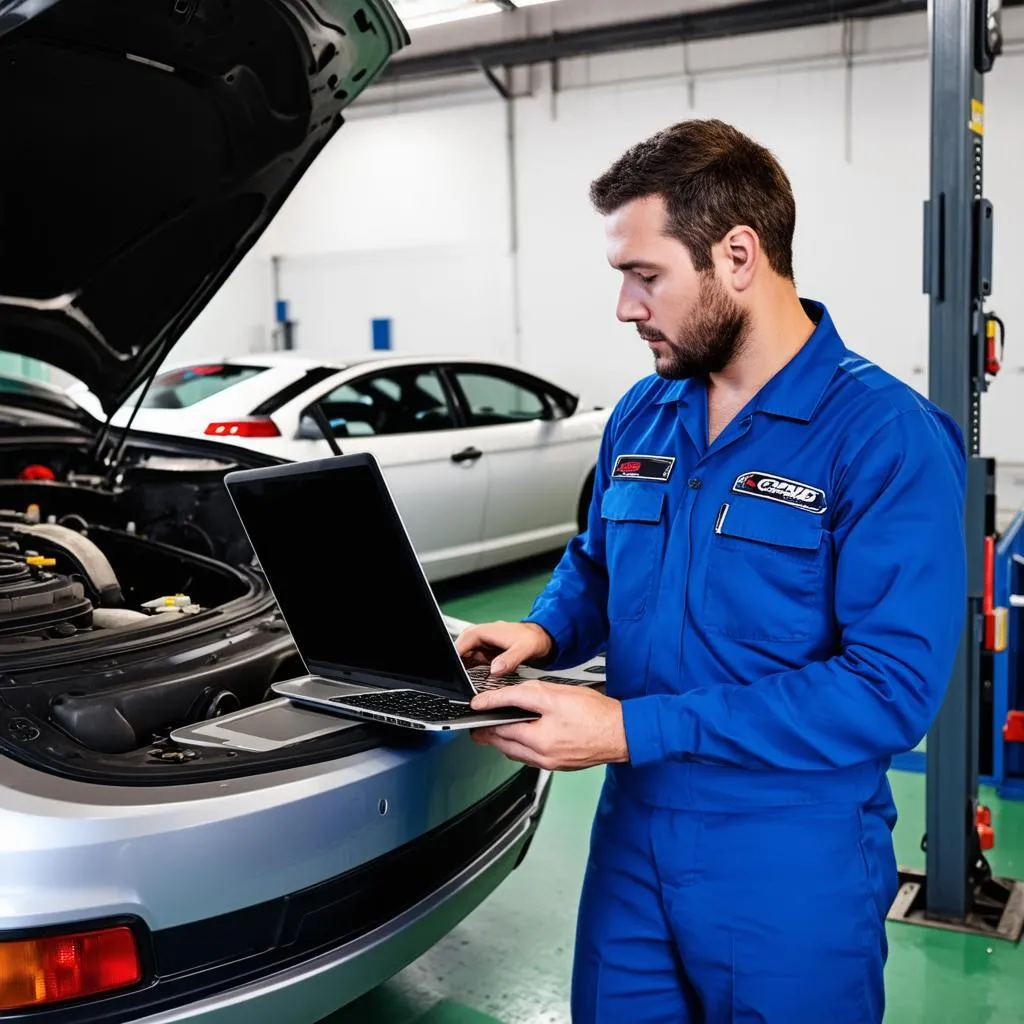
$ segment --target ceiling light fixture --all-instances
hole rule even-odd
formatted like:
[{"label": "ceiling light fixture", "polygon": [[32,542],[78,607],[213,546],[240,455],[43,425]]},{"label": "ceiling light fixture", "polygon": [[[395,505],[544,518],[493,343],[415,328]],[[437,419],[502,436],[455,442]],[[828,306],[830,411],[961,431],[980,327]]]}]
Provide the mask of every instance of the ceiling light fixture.
[{"label": "ceiling light fixture", "polygon": [[502,0],[393,0],[396,11],[407,29],[411,31],[498,13],[513,11],[518,8],[553,2],[558,0],[512,0],[512,5]]}]

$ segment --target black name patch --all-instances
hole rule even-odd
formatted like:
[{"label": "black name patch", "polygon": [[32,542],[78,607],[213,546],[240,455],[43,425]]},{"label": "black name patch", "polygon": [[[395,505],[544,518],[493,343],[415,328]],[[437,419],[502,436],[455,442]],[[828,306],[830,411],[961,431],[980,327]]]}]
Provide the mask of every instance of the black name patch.
[{"label": "black name patch", "polygon": [[661,482],[667,482],[674,466],[675,458],[669,457],[646,455],[621,455],[617,458],[612,474],[613,478],[623,478],[649,480]]},{"label": "black name patch", "polygon": [[732,488],[733,492],[768,499],[819,514],[827,510],[825,491],[810,485],[771,474],[759,472],[747,472],[738,477]]}]

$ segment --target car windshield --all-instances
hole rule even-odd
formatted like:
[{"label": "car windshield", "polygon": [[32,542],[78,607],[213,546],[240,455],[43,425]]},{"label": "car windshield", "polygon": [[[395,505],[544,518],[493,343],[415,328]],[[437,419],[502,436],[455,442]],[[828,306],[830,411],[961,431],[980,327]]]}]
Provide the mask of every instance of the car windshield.
[{"label": "car windshield", "polygon": [[186,408],[266,371],[266,368],[234,364],[205,364],[179,368],[159,374],[154,380],[142,403],[142,408],[177,409]]}]

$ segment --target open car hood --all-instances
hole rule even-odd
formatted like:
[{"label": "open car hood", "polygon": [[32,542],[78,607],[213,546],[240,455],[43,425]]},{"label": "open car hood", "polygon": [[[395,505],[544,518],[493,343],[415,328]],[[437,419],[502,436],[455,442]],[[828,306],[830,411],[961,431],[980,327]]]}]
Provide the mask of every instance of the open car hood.
[{"label": "open car hood", "polygon": [[63,369],[85,383],[110,414],[159,366],[169,350],[258,238],[311,162],[342,124],[342,113],[409,39],[387,0],[0,0],[0,350],[31,356]]}]

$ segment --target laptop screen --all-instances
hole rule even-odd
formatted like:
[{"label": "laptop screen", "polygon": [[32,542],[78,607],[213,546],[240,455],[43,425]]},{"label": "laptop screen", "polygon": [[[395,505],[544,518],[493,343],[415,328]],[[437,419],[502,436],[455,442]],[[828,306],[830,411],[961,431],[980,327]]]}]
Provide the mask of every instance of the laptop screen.
[{"label": "laptop screen", "polygon": [[371,680],[380,685],[418,684],[465,700],[468,690],[464,673],[435,602],[378,471],[359,456],[282,467],[267,476],[244,474],[227,482],[243,524],[295,642],[310,673],[327,675],[370,674],[394,678]]}]

